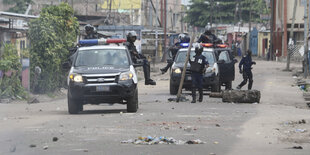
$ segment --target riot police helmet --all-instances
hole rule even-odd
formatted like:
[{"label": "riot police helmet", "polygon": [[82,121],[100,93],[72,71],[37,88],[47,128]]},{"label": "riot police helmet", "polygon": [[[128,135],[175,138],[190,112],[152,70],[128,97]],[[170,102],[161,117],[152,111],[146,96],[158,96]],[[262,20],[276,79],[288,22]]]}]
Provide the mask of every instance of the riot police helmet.
[{"label": "riot police helmet", "polygon": [[182,33],[178,35],[178,41],[181,43],[186,35]]},{"label": "riot police helmet", "polygon": [[131,41],[134,42],[137,38],[137,33],[134,31],[129,31],[127,34],[127,41]]},{"label": "riot police helmet", "polygon": [[87,34],[92,33],[96,31],[94,26],[90,25],[92,24],[87,24],[84,28]]},{"label": "riot police helmet", "polygon": [[210,34],[211,34],[212,27],[211,26],[209,22],[205,27],[205,33]]},{"label": "riot police helmet", "polygon": [[203,48],[201,44],[199,43],[194,43],[193,46],[195,49],[195,51],[196,55],[200,55],[203,51]]}]

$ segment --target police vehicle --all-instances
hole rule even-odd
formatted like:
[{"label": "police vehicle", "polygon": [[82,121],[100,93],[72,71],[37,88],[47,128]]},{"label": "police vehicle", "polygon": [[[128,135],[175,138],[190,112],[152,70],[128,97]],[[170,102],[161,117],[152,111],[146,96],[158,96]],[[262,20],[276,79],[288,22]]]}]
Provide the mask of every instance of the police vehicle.
[{"label": "police vehicle", "polygon": [[[203,76],[204,77],[203,82],[203,88],[206,90],[210,90],[213,92],[221,92],[221,86],[225,86],[225,89],[231,89],[232,85],[232,82],[235,78],[235,64],[238,60],[234,59],[230,49],[229,50],[225,44],[214,45],[209,43],[203,43],[201,44],[204,48],[202,55],[204,55],[209,64],[209,66],[206,70]],[[179,50],[175,58],[170,74],[170,94],[173,95],[177,94],[186,57],[189,43],[181,43],[183,48]],[[186,90],[191,90],[192,85],[190,68],[190,64],[188,62],[183,86]],[[191,47],[190,59],[195,55],[195,49]]]},{"label": "police vehicle", "polygon": [[78,44],[82,45],[77,50],[73,56],[72,63],[67,62],[63,64],[63,68],[70,68],[68,79],[68,112],[71,114],[77,114],[78,112],[83,111],[83,105],[88,104],[96,104],[107,103],[111,104],[116,103],[127,104],[127,112],[136,112],[138,108],[138,89],[137,84],[138,80],[134,66],[135,67],[140,65],[132,63],[130,56],[130,54],[125,46],[119,45],[127,40],[123,39],[89,39],[87,40],[80,40]]}]

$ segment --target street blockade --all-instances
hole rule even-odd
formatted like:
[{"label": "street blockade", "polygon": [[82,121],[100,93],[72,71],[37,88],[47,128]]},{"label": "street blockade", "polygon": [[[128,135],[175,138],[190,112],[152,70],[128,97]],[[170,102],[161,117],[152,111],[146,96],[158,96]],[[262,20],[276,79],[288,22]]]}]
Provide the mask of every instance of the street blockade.
[{"label": "street blockade", "polygon": [[225,102],[242,103],[259,103],[260,101],[261,95],[260,91],[256,90],[226,90],[222,92],[222,101]]}]

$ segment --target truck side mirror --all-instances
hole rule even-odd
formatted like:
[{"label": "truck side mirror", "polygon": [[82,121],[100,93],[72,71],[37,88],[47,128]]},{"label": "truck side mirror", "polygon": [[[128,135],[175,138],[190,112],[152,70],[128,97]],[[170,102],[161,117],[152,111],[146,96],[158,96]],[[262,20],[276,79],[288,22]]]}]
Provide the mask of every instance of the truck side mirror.
[{"label": "truck side mirror", "polygon": [[69,70],[71,68],[71,64],[68,62],[66,62],[62,64],[62,68],[65,70]]}]

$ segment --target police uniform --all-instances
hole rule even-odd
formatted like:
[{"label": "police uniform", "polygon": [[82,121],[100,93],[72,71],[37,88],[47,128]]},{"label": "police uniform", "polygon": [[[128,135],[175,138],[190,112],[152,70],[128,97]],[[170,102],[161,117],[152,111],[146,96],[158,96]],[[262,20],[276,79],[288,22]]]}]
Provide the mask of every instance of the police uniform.
[{"label": "police uniform", "polygon": [[193,97],[192,103],[195,103],[196,101],[196,88],[198,88],[199,94],[199,102],[202,102],[203,96],[203,73],[206,65],[208,65],[208,62],[206,61],[206,57],[201,54],[199,55],[198,56],[196,52],[196,55],[190,61],[191,66],[190,71],[191,69],[192,85],[192,99]]},{"label": "police uniform", "polygon": [[241,74],[242,72],[243,77],[243,81],[237,86],[237,89],[241,89],[247,82],[247,80],[249,80],[248,89],[249,90],[253,89],[252,88],[253,80],[252,67],[253,64],[257,64],[254,62],[253,62],[250,54],[248,54],[248,55],[242,58],[239,64],[239,69]]},{"label": "police uniform", "polygon": [[171,53],[172,55],[172,59],[173,61],[169,62],[168,63],[165,67],[160,69],[162,73],[163,74],[168,71],[168,69],[172,67],[173,63],[174,59],[175,59],[176,55],[179,50],[180,49],[182,48],[181,43],[189,43],[190,41],[190,37],[189,37],[184,34],[180,34],[178,37],[179,39],[177,43],[176,43],[168,49]]},{"label": "police uniform", "polygon": [[[138,59],[142,59],[143,61],[143,68],[145,80],[145,85],[156,85],[156,82],[151,79],[150,76],[150,65],[146,57],[142,54],[138,53],[138,52],[135,45],[134,46],[134,42],[131,40],[130,36],[128,37],[127,38],[127,43],[126,41],[125,45],[129,51],[131,56],[132,61],[136,64]],[[136,37],[135,35],[134,37]]]}]

